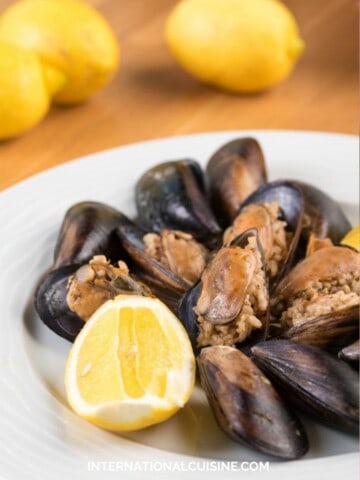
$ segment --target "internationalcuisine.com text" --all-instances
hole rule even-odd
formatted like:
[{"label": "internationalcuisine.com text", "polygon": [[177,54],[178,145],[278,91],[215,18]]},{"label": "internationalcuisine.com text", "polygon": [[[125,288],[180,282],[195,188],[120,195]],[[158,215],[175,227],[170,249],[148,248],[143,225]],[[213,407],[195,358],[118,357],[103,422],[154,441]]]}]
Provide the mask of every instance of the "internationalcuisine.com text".
[{"label": "internationalcuisine.com text", "polygon": [[241,462],[235,461],[191,461],[187,462],[179,461],[152,461],[89,461],[87,466],[89,471],[100,472],[98,471],[119,472],[127,471],[136,472],[160,472],[164,471],[173,472],[177,471],[181,472],[220,471],[245,471],[249,472],[269,471],[270,467],[270,462],[265,462],[245,461]]}]

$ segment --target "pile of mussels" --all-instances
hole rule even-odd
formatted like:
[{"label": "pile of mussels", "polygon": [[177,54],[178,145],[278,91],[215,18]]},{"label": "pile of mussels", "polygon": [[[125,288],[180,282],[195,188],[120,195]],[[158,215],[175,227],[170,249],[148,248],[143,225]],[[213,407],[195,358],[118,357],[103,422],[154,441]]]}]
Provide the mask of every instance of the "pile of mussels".
[{"label": "pile of mussels", "polygon": [[40,281],[35,294],[35,308],[45,324],[62,337],[72,341],[95,310],[107,300],[123,293],[157,296],[175,312],[185,326],[197,357],[199,376],[218,424],[231,438],[259,451],[285,459],[293,459],[304,455],[309,447],[306,432],[292,409],[304,411],[330,427],[353,433],[358,432],[358,379],[359,343],[358,338],[360,253],[349,247],[339,245],[341,238],[352,228],[337,203],[326,194],[313,186],[298,181],[282,180],[268,182],[264,157],[258,142],[251,138],[241,138],[226,144],[212,155],[204,173],[196,161],[187,159],[161,163],[145,172],[136,184],[135,194],[138,217],[135,221],[107,205],[89,201],[74,205],[66,213],[56,244],[53,265]]}]

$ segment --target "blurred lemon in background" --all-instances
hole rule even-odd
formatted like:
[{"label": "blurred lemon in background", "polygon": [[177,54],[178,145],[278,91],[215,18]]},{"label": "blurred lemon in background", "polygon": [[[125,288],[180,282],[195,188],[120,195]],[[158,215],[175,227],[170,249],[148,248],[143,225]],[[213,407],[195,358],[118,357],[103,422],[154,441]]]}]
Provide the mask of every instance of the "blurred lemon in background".
[{"label": "blurred lemon in background", "polygon": [[192,75],[205,83],[231,91],[248,93],[260,91],[272,86],[286,78],[292,70],[296,61],[304,50],[304,43],[299,35],[296,22],[292,14],[280,1],[272,0],[183,0],[174,9],[166,22],[165,35],[168,46],[181,66]]},{"label": "blurred lemon in background", "polygon": [[63,104],[71,104],[81,102],[108,83],[114,75],[119,64],[120,51],[117,41],[110,27],[104,18],[94,9],[86,3],[76,0],[23,0],[10,6],[0,17],[0,41],[13,44],[38,54],[43,64],[51,69],[50,79],[56,84],[58,76],[66,79],[62,88],[53,90],[53,102]]},{"label": "blurred lemon in background", "polygon": [[17,135],[29,129],[39,122],[47,112],[50,106],[49,93],[49,89],[54,91],[63,84],[63,77],[54,76],[49,70],[49,83],[47,83],[47,74],[37,56],[33,53],[14,46],[0,43],[0,139],[9,138]]}]

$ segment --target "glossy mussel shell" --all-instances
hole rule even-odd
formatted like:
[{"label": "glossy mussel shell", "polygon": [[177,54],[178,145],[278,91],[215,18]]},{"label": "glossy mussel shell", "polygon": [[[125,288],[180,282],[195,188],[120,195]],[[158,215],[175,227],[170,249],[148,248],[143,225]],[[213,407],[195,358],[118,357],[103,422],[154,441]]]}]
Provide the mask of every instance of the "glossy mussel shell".
[{"label": "glossy mussel shell", "polygon": [[77,269],[79,265],[67,265],[48,272],[40,281],[35,293],[35,307],[38,314],[42,321],[52,330],[57,334],[65,338],[70,341],[73,341],[84,325],[84,321],[76,314],[70,311],[66,300],[67,290],[67,285],[70,277]]},{"label": "glossy mussel shell", "polygon": [[356,367],[360,366],[359,365],[360,353],[360,341],[359,339],[352,343],[353,344],[348,345],[341,350],[338,355],[341,359]]},{"label": "glossy mussel shell", "polygon": [[164,162],[146,171],[136,184],[135,196],[139,223],[144,230],[152,232],[160,232],[165,228],[179,230],[190,233],[196,238],[208,241],[214,236],[219,236],[221,230],[215,218],[205,197],[203,174],[200,165],[194,160],[185,159],[183,160]]},{"label": "glossy mussel shell", "polygon": [[254,138],[239,138],[225,144],[213,154],[208,163],[206,169],[206,177],[208,185],[211,205],[221,225],[227,226],[246,197],[267,181],[267,175],[264,157],[259,143]]},{"label": "glossy mussel shell", "polygon": [[357,373],[344,362],[317,348],[287,340],[273,340],[256,344],[251,350],[254,361],[258,366],[282,391],[286,399],[298,408],[312,415],[316,419],[331,427],[353,433],[357,433],[359,426],[359,383]]},{"label": "glossy mussel shell", "polygon": [[338,203],[326,193],[314,186],[306,183],[295,180],[290,180],[290,182],[301,190],[303,194],[305,203],[305,212],[307,223],[303,233],[306,240],[312,232],[318,238],[330,238],[334,244],[338,244],[348,231],[351,229],[351,225]]},{"label": "glossy mussel shell", "polygon": [[341,348],[347,345],[359,335],[359,306],[355,305],[341,310],[328,313],[294,326],[285,331],[282,336],[283,338],[306,344],[336,353]]},{"label": "glossy mussel shell", "polygon": [[223,346],[215,346],[202,349],[197,359],[201,382],[217,422],[222,430],[234,440],[258,451],[284,459],[296,459],[305,454],[308,448],[308,444],[306,434],[300,422],[290,411],[273,387],[270,382],[247,356],[235,348]]},{"label": "glossy mussel shell", "polygon": [[108,205],[92,201],[78,203],[69,208],[64,217],[58,236],[54,254],[54,263],[50,270],[39,281],[35,294],[35,307],[42,321],[57,334],[69,340],[73,341],[84,324],[83,320],[77,315],[69,310],[66,299],[67,293],[67,285],[70,277],[80,266],[88,261],[94,256],[100,254],[115,261],[121,257],[121,245],[114,231],[116,227],[124,218],[123,214]]},{"label": "glossy mussel shell", "polygon": [[118,224],[122,221],[123,217],[122,213],[111,207],[99,202],[87,201],[78,203],[69,208],[65,215],[64,219],[61,226],[54,252],[54,262],[53,269],[67,265],[76,264],[80,265],[90,260],[94,255],[101,254],[112,260],[117,261],[120,257],[119,251],[120,245],[116,237],[113,233]]}]

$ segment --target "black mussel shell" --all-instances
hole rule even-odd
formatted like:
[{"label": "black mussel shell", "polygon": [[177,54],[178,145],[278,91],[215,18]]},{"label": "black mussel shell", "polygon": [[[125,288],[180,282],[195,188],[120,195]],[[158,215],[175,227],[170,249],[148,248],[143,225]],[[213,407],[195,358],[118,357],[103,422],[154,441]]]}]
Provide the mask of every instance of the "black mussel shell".
[{"label": "black mussel shell", "polygon": [[357,433],[359,428],[359,383],[357,373],[344,362],[323,351],[311,346],[288,340],[272,340],[255,345],[250,351],[254,361],[258,366],[281,390],[284,398],[298,408],[310,414],[316,419],[331,427],[353,433]]},{"label": "black mussel shell", "polygon": [[162,287],[181,292],[182,294],[189,288],[189,284],[174,274],[158,261],[148,256],[144,249],[143,237],[147,233],[135,223],[128,219],[123,219],[116,229],[116,233],[124,250],[134,264],[134,267],[138,266],[138,270],[134,269],[138,275],[142,275],[143,272],[152,283],[161,285]]},{"label": "black mussel shell", "polygon": [[122,213],[107,205],[97,202],[87,201],[76,204],[69,208],[65,215],[63,222],[61,226],[54,253],[54,269],[67,265],[87,263],[94,255],[100,254],[104,255],[111,260],[116,261],[120,258],[120,246],[116,236],[113,231],[122,220],[124,216]]},{"label": "black mussel shell", "polygon": [[327,194],[318,188],[306,183],[295,180],[290,180],[292,184],[298,187],[303,192],[305,203],[305,215],[309,221],[309,225],[304,230],[305,241],[312,232],[316,237],[323,238],[327,237],[331,239],[334,244],[338,244],[341,240],[351,228],[351,224],[346,217],[338,203]]},{"label": "black mussel shell", "polygon": [[302,230],[304,210],[304,200],[302,192],[291,182],[282,180],[277,180],[268,183],[261,187],[250,195],[242,204],[237,213],[240,213],[242,209],[251,204],[278,202],[282,214],[282,218],[287,224],[286,229],[294,234],[289,249],[288,253],[281,270],[272,282],[272,290],[278,282],[292,267],[297,257],[296,253]]},{"label": "black mussel shell", "polygon": [[184,159],[186,160],[170,161],[159,164],[145,172],[136,184],[135,193],[139,224],[147,231],[161,232],[164,228],[175,229],[191,233],[195,238],[206,240],[219,236],[221,230],[206,200],[202,170],[199,164],[194,160]]},{"label": "black mussel shell", "polygon": [[359,339],[357,340],[351,344],[343,348],[338,354],[339,358],[343,360],[356,367],[360,366],[359,365],[360,351],[360,341]]},{"label": "black mussel shell", "polygon": [[283,333],[283,338],[299,342],[306,344],[335,353],[341,348],[347,345],[359,336],[359,306],[355,305],[341,310],[328,313],[294,326],[290,328]]},{"label": "black mussel shell", "polygon": [[217,422],[222,430],[234,440],[258,451],[284,459],[295,459],[304,455],[308,449],[308,443],[306,434],[299,420],[291,412],[275,390],[270,382],[246,355],[231,347],[219,346],[203,348],[197,359],[201,382]]},{"label": "black mussel shell", "polygon": [[72,342],[80,331],[85,322],[74,312],[70,311],[66,300],[67,292],[67,285],[69,278],[79,267],[79,265],[68,265],[58,269],[50,271],[40,281],[35,293],[35,307],[38,314],[42,321],[52,330],[57,334]]},{"label": "black mussel shell", "polygon": [[201,282],[199,282],[189,289],[181,299],[178,306],[177,315],[181,321],[185,328],[189,337],[195,354],[198,354],[200,350],[197,340],[199,333],[197,318],[194,308],[195,307],[200,296],[202,287]]},{"label": "black mussel shell", "polygon": [[206,169],[206,176],[209,190],[211,205],[221,225],[225,227],[229,225],[230,221],[237,211],[240,205],[247,196],[267,181],[267,172],[264,157],[259,143],[254,138],[239,138],[224,145],[213,154],[208,163]]}]

